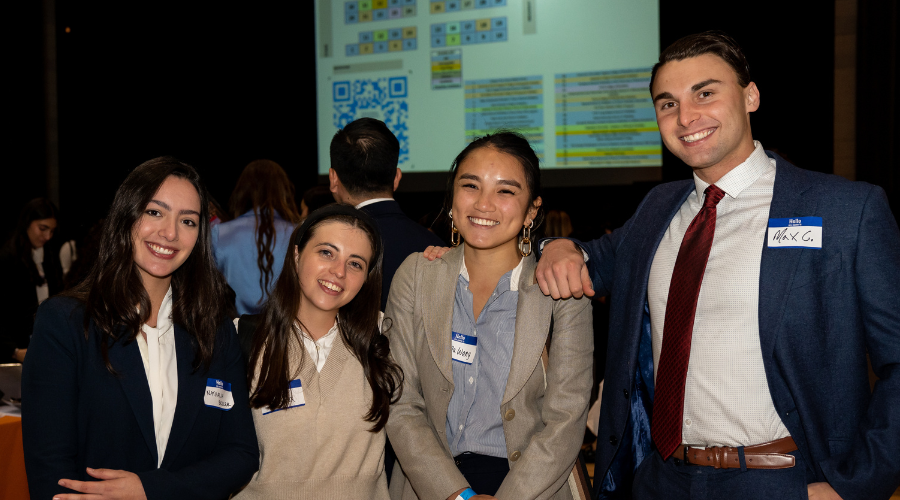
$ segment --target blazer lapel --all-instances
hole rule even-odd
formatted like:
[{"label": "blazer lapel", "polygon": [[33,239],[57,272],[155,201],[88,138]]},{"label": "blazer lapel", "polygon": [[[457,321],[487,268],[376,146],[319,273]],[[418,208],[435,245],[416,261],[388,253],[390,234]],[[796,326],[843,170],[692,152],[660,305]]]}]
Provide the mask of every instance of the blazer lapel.
[{"label": "blazer lapel", "polygon": [[[817,250],[799,249],[770,249],[767,240],[763,245],[760,269],[759,298],[759,331],[764,362],[770,360],[773,353],[779,325],[782,317],[786,297],[793,281],[798,262],[803,253]],[[803,178],[803,170],[795,167],[772,153],[766,152],[777,160],[776,175],[772,200],[768,218],[782,218],[812,216],[816,213],[817,201],[811,197],[805,197],[804,193],[813,186]]]},{"label": "blazer lapel", "polygon": [[534,281],[535,261],[533,256],[524,257],[523,267],[519,282],[515,327],[514,346],[509,375],[501,405],[505,404],[517,394],[524,386],[540,363],[541,354],[548,336],[552,313],[552,300],[544,296],[539,287]]},{"label": "blazer lapel", "polygon": [[[198,412],[203,405],[207,376],[206,372],[199,370],[195,372],[192,365],[194,357],[194,351],[190,335],[177,323],[174,327],[174,333],[176,348],[176,359],[178,375],[178,390],[176,407],[171,430],[161,468],[165,468],[170,465],[190,436],[194,421]],[[233,383],[232,379],[224,382]]]},{"label": "blazer lapel", "polygon": [[431,263],[426,263],[423,275],[423,283],[426,287],[423,291],[423,312],[426,336],[433,359],[444,377],[452,384],[453,376],[451,361],[451,344],[452,318],[456,286],[463,257],[463,246],[453,249],[441,258]]},{"label": "blazer lapel", "polygon": [[150,392],[149,385],[138,345],[135,340],[125,345],[121,342],[117,342],[108,351],[110,363],[121,374],[118,378],[128,401],[135,415],[138,425],[147,445],[150,449],[154,458],[154,464],[158,463],[158,455],[153,418],[152,397]]}]

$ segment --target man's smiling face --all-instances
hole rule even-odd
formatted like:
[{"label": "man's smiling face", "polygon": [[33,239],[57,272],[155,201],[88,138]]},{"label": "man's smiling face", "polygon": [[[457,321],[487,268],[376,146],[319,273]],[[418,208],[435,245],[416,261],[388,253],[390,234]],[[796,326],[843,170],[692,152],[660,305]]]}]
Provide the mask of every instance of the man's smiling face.
[{"label": "man's smiling face", "polygon": [[754,82],[741,88],[736,73],[724,60],[713,54],[704,54],[699,56],[666,63],[659,68],[652,89],[656,114],[662,140],[670,151],[695,170],[698,176],[707,182],[713,183],[730,170],[747,159],[754,149],[749,117],[749,113],[759,108],[759,93]]}]

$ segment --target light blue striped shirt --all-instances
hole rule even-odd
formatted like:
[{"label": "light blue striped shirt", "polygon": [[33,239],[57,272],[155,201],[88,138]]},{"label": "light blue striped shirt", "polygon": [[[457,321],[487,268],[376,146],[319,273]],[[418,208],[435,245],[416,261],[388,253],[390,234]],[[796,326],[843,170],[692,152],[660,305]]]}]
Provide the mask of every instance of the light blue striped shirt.
[{"label": "light blue striped shirt", "polygon": [[452,361],[454,389],[449,405],[446,426],[447,437],[453,457],[468,452],[497,457],[506,458],[507,454],[500,407],[507,383],[513,352],[519,276],[522,269],[522,261],[512,270],[502,276],[478,318],[474,322],[473,295],[468,289],[469,279],[464,260],[458,278],[453,311],[452,331],[477,338],[477,349],[472,364]]}]

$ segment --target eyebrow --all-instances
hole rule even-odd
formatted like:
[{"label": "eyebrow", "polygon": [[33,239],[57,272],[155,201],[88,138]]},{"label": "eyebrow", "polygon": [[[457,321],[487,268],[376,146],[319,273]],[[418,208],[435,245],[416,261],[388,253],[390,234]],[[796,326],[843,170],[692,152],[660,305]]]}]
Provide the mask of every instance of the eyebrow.
[{"label": "eyebrow", "polygon": [[[507,185],[516,187],[521,189],[522,187],[520,183],[515,180],[511,180],[501,179],[496,182],[501,185]],[[480,181],[481,179],[477,176],[473,174],[461,174],[459,177],[460,180],[465,179],[475,180]]]},{"label": "eyebrow", "polygon": [[[183,209],[179,211],[179,214],[184,215],[195,215],[199,217],[200,213],[194,210]],[[153,199],[155,200],[150,200],[151,203],[155,203],[159,205],[163,208],[169,211],[172,211],[171,207],[167,204],[161,201]]]},{"label": "eyebrow", "polygon": [[[692,92],[696,92],[702,88],[712,84],[721,84],[722,82],[716,79],[707,79],[692,86],[691,89]],[[653,102],[664,99],[674,99],[674,97],[671,93],[667,92],[663,92],[653,97]]]},{"label": "eyebrow", "polygon": [[[316,245],[316,247],[322,246],[326,246],[332,248],[340,253],[340,249],[335,245],[331,243],[327,242],[323,242]],[[349,257],[353,258],[357,258],[361,260],[368,266],[369,264],[368,260],[360,255],[354,254],[350,254]]]}]

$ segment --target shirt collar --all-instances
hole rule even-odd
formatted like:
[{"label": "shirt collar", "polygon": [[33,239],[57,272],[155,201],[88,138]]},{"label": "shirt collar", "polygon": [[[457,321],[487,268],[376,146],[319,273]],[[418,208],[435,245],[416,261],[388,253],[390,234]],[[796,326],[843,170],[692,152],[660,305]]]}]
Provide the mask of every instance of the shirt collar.
[{"label": "shirt collar", "polygon": [[366,200],[354,206],[357,210],[365,206],[384,201],[393,201],[393,198],[375,198],[367,200]]},{"label": "shirt collar", "polygon": [[[518,265],[508,273],[510,282],[509,287],[510,291],[518,291],[518,286],[523,267],[524,259],[520,259]],[[469,276],[465,262],[465,258],[463,258],[461,264],[459,275],[463,277],[469,283]],[[503,279],[501,276],[501,282]]]},{"label": "shirt collar", "polygon": [[[759,141],[754,141],[754,150],[746,160],[727,173],[714,184],[720,188],[731,198],[737,198],[743,190],[755,183],[768,169],[772,168],[772,164]],[[704,192],[709,185],[694,173],[695,191],[698,200],[702,202]]]},{"label": "shirt collar", "polygon": [[156,326],[155,328],[145,324],[144,327],[144,331],[153,331],[157,332],[158,336],[162,336],[166,334],[171,330],[173,325],[172,314],[173,306],[172,287],[170,285],[160,307],[157,317]]}]

